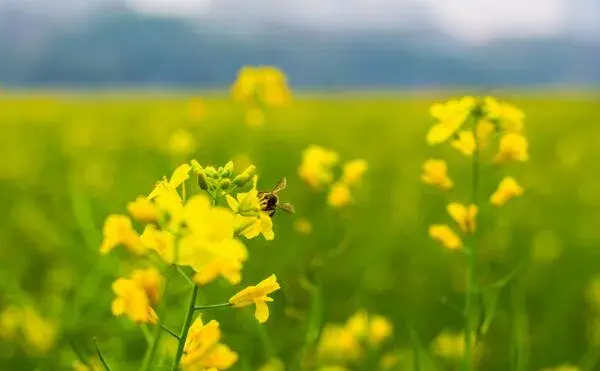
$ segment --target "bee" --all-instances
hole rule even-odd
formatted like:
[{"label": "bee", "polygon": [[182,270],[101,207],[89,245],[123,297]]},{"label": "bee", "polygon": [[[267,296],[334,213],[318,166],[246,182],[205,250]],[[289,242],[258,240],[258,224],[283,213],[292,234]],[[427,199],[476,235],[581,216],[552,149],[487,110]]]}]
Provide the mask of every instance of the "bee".
[{"label": "bee", "polygon": [[271,217],[274,215],[277,209],[280,209],[289,213],[294,213],[295,211],[294,207],[289,203],[285,203],[281,204],[278,195],[279,192],[286,188],[287,182],[286,178],[282,177],[275,186],[271,192],[258,191],[258,196],[261,206],[261,210],[267,213]]}]

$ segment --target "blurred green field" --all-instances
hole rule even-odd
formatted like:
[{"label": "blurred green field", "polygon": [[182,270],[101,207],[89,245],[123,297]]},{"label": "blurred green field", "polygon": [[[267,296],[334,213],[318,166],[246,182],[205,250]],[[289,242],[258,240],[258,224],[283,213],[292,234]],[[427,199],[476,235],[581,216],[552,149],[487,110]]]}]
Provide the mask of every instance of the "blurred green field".
[{"label": "blurred green field", "polygon": [[[451,196],[464,201],[469,191],[469,160],[449,148],[428,148],[423,137],[434,120],[429,115],[429,105],[448,94],[326,95],[298,95],[289,107],[267,110],[264,126],[253,129],[244,124],[244,108],[217,94],[208,96],[133,94],[47,94],[4,94],[0,99],[0,256],[0,312],[9,306],[30,307],[57,324],[56,339],[47,351],[39,352],[25,342],[0,337],[0,370],[67,370],[77,358],[74,347],[85,357],[93,357],[95,336],[115,370],[137,369],[147,347],[143,332],[126,318],[115,318],[110,311],[112,281],[131,272],[133,261],[122,251],[102,257],[98,254],[104,220],[110,213],[125,212],[125,204],[141,194],[148,194],[157,180],[181,163],[195,157],[202,165],[251,162],[258,167],[260,187],[270,189],[282,175],[288,177],[288,188],[280,195],[297,209],[296,215],[277,214],[274,218],[276,239],[268,243],[261,239],[246,241],[251,256],[244,269],[242,285],[252,284],[275,272],[282,286],[270,308],[273,315],[265,325],[257,325],[250,310],[222,310],[204,313],[205,319],[219,319],[227,344],[241,355],[233,370],[254,370],[274,356],[283,360],[289,370],[300,370],[301,351],[327,322],[343,322],[360,308],[388,317],[394,324],[394,337],[383,350],[397,350],[402,358],[396,370],[415,370],[414,353],[416,347],[421,370],[455,370],[459,364],[436,356],[429,345],[441,331],[463,331],[463,317],[450,307],[463,305],[464,256],[444,249],[426,235],[429,224],[449,221],[444,207],[450,199],[419,181],[423,162],[430,157],[446,157],[457,189]],[[600,273],[600,98],[592,94],[508,94],[500,96],[527,112],[526,131],[530,144],[530,162],[510,166],[509,170],[527,190],[524,196],[499,209],[486,206],[481,209],[478,281],[491,284],[511,275],[510,281],[500,290],[493,323],[483,337],[478,370],[539,370],[569,363],[590,371],[600,369],[600,313],[595,313],[586,293],[592,279]],[[314,143],[338,152],[343,159],[364,158],[370,165],[354,205],[340,210],[326,206],[326,194],[313,192],[297,175],[302,150]],[[187,301],[187,285],[181,278],[170,298],[167,324],[179,329]],[[199,302],[210,303],[224,301],[238,290],[221,281],[202,288]],[[491,194],[505,170],[490,168],[483,175],[482,194]],[[192,134],[195,143],[190,154],[173,140],[173,134],[182,128]],[[313,232],[305,236],[294,230],[294,222],[303,217],[312,222]],[[168,358],[152,369],[169,369]],[[355,370],[377,370],[372,365]]]}]

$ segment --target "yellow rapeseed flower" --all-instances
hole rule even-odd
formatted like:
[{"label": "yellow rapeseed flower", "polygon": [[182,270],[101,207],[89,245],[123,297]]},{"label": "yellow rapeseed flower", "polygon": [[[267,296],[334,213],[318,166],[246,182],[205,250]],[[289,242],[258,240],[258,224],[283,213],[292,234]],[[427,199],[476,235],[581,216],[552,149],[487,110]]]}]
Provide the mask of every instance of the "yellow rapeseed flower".
[{"label": "yellow rapeseed flower", "polygon": [[431,115],[438,120],[438,123],[433,126],[427,134],[426,138],[428,145],[433,145],[442,143],[449,139],[463,124],[467,118],[468,118],[476,104],[476,100],[472,97],[464,97],[459,100],[452,100],[445,103],[437,103],[433,105],[430,110]]},{"label": "yellow rapeseed flower", "polygon": [[478,143],[480,147],[485,147],[490,138],[496,131],[496,125],[487,119],[482,119],[477,123],[476,130],[477,143]]},{"label": "yellow rapeseed flower", "polygon": [[247,306],[254,304],[256,305],[255,318],[261,323],[265,323],[269,316],[269,311],[266,303],[274,300],[266,295],[269,294],[280,289],[280,286],[277,282],[276,275],[272,275],[259,283],[255,286],[250,286],[242,290],[230,298],[229,302],[236,308]]},{"label": "yellow rapeseed flower", "polygon": [[73,371],[101,371],[104,369],[103,368],[96,359],[91,359],[88,361],[88,365],[85,364],[79,360],[74,361],[71,366]]},{"label": "yellow rapeseed flower", "polygon": [[449,214],[452,218],[459,226],[462,231],[466,233],[473,233],[476,228],[476,216],[478,212],[478,207],[473,204],[466,206],[460,203],[454,202],[447,205],[447,210]]},{"label": "yellow rapeseed flower", "polygon": [[135,201],[127,204],[127,209],[131,216],[137,221],[144,223],[154,223],[158,221],[159,215],[156,205],[145,197],[141,196],[138,196]]},{"label": "yellow rapeseed flower", "polygon": [[444,190],[450,190],[453,186],[453,182],[449,177],[447,173],[447,164],[444,160],[430,159],[425,162],[423,169],[423,173],[421,178],[424,183],[436,186]]},{"label": "yellow rapeseed flower", "polygon": [[342,171],[342,176],[341,181],[348,185],[352,185],[358,183],[368,168],[368,164],[366,160],[362,159],[355,159],[344,163]]},{"label": "yellow rapeseed flower", "polygon": [[157,269],[150,267],[152,268],[140,269],[134,270],[131,275],[131,280],[144,290],[149,300],[152,304],[157,304],[160,299],[163,283],[163,277]]},{"label": "yellow rapeseed flower", "polygon": [[226,200],[229,206],[236,215],[236,226],[235,230],[248,239],[252,239],[261,234],[267,240],[274,240],[273,222],[267,213],[262,210],[261,202],[258,196],[257,183],[257,176],[253,177],[253,188],[248,192],[238,193],[234,199],[231,195],[226,195]]},{"label": "yellow rapeseed flower", "polygon": [[265,120],[265,116],[263,111],[259,108],[253,107],[247,110],[245,116],[245,122],[247,126],[254,128],[259,127],[263,125]]},{"label": "yellow rapeseed flower", "polygon": [[32,308],[24,308],[22,314],[22,319],[21,330],[27,347],[38,353],[47,353],[55,344],[58,331],[58,327],[56,323],[50,320],[44,318],[36,311]]},{"label": "yellow rapeseed flower", "polygon": [[450,359],[459,359],[464,356],[465,348],[464,334],[460,333],[454,333],[445,331],[439,334],[433,341],[431,346],[434,353],[442,357]]},{"label": "yellow rapeseed flower", "polygon": [[168,180],[164,176],[156,185],[152,192],[146,197],[150,200],[161,197],[166,194],[169,195],[174,191],[189,178],[189,173],[191,169],[190,165],[186,163],[181,165],[175,169],[170,179]]},{"label": "yellow rapeseed flower", "polygon": [[524,112],[516,107],[505,102],[501,102],[492,97],[485,97],[483,103],[484,112],[486,113],[487,117],[500,123],[501,127],[507,132],[520,133],[523,129],[523,123],[525,116]]},{"label": "yellow rapeseed flower", "polygon": [[472,156],[476,148],[476,144],[475,137],[472,131],[468,130],[463,130],[458,133],[458,138],[452,141],[451,145],[466,156]]},{"label": "yellow rapeseed flower", "polygon": [[301,164],[298,170],[299,176],[311,187],[316,190],[320,190],[325,185],[330,184],[333,180],[332,168],[339,161],[339,157],[337,153],[316,145],[312,145],[303,151]]},{"label": "yellow rapeseed flower", "polygon": [[335,361],[342,362],[355,360],[361,357],[362,353],[362,349],[358,340],[355,335],[349,330],[347,326],[331,325],[326,325],[323,329],[321,333],[317,347],[317,354],[320,360],[329,361]]},{"label": "yellow rapeseed flower", "polygon": [[490,200],[492,204],[497,206],[501,206],[505,204],[511,199],[515,197],[521,196],[524,192],[523,188],[519,185],[515,179],[511,177],[505,177],[500,183],[496,191],[491,195]]},{"label": "yellow rapeseed flower", "polygon": [[349,188],[346,183],[341,182],[333,184],[330,190],[328,196],[328,204],[334,207],[338,208],[343,207],[349,204],[352,200],[351,192]]},{"label": "yellow rapeseed flower", "polygon": [[388,319],[380,315],[373,315],[370,320],[368,334],[368,339],[371,344],[376,345],[380,344],[391,336],[393,331],[393,326]]},{"label": "yellow rapeseed flower", "polygon": [[146,248],[142,244],[138,233],[133,228],[131,221],[127,216],[114,214],[107,217],[103,229],[103,241],[100,247],[100,253],[107,254],[118,245],[122,245],[131,251],[136,254],[142,254],[146,252]]},{"label": "yellow rapeseed flower", "polygon": [[0,339],[7,339],[11,340],[16,336],[22,322],[22,309],[12,306],[7,306],[0,314]]},{"label": "yellow rapeseed flower", "polygon": [[234,238],[235,217],[230,210],[220,207],[213,207],[209,198],[205,195],[200,194],[193,197],[186,203],[183,214],[185,222],[188,228],[188,233],[182,237],[179,246],[179,254],[178,263],[184,265],[190,265],[197,272],[193,280],[200,284],[206,284],[221,275],[234,285],[240,282],[243,263],[247,258],[247,251],[244,245],[238,240]]},{"label": "yellow rapeseed flower", "polygon": [[439,242],[447,248],[452,250],[456,249],[460,249],[463,245],[461,240],[451,228],[447,225],[433,225],[429,227],[429,234],[431,238]]},{"label": "yellow rapeseed flower", "polygon": [[132,320],[137,323],[157,323],[158,319],[157,315],[150,305],[149,299],[143,287],[141,287],[134,281],[130,279],[120,278],[113,283],[112,288],[116,296],[112,303],[112,313],[116,316],[126,315]]},{"label": "yellow rapeseed flower", "polygon": [[220,343],[221,335],[219,324],[216,320],[212,320],[205,325],[199,316],[191,326],[184,347],[184,354],[181,360],[181,364],[185,371],[193,371],[224,370],[228,369],[236,363],[238,359],[238,354],[224,344]]},{"label": "yellow rapeseed flower", "polygon": [[499,144],[499,148],[498,152],[494,158],[495,163],[496,162],[519,161],[523,162],[527,161],[529,157],[528,152],[528,144],[527,140],[523,135],[516,133],[509,133],[501,137]]},{"label": "yellow rapeseed flower", "polygon": [[151,224],[146,226],[140,238],[141,242],[149,249],[155,251],[165,262],[169,264],[173,263],[174,255],[174,250],[175,236],[167,231],[158,229],[155,225]]},{"label": "yellow rapeseed flower", "polygon": [[303,235],[307,235],[311,233],[312,231],[312,224],[308,219],[304,218],[298,218],[294,223],[294,230],[299,234]]},{"label": "yellow rapeseed flower", "polygon": [[168,153],[174,156],[187,156],[194,152],[196,148],[197,144],[195,139],[191,133],[185,129],[181,128],[172,133],[168,141],[167,149]]}]

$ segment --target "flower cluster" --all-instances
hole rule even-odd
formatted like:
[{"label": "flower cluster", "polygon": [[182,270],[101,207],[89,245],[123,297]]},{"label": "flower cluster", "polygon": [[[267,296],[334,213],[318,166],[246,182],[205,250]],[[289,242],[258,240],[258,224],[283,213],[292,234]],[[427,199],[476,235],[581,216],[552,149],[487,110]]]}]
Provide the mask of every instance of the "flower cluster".
[{"label": "flower cluster", "polygon": [[345,324],[332,324],[326,325],[322,331],[317,348],[317,355],[319,364],[321,370],[330,369],[327,367],[340,367],[350,364],[360,362],[365,355],[368,349],[376,350],[381,344],[392,336],[393,332],[393,326],[386,318],[380,315],[370,315],[365,311],[361,310],[356,313],[347,320]]},{"label": "flower cluster", "polygon": [[[222,278],[234,286],[241,282],[243,265],[248,260],[248,251],[241,237],[252,239],[261,234],[268,240],[274,239],[273,225],[270,215],[262,193],[257,190],[258,178],[252,165],[239,174],[235,174],[232,161],[221,167],[201,166],[196,160],[178,166],[171,176],[158,181],[148,196],[140,196],[126,206],[129,214],[114,214],[107,217],[103,230],[104,239],[100,247],[101,254],[107,254],[121,245],[140,261],[154,266],[135,270],[127,277],[118,278],[113,284],[115,298],[112,304],[112,313],[116,316],[125,316],[137,323],[149,323],[161,328],[160,315],[155,309],[160,301],[170,273],[164,277],[162,271],[178,271],[194,284],[193,293],[184,328],[181,335],[165,330],[179,340],[179,346],[175,361],[187,370],[216,370],[227,369],[237,361],[237,354],[220,342],[221,334],[218,322],[212,320],[205,324],[198,318],[192,323],[194,311],[203,309],[194,305],[198,287]],[[275,276],[272,275],[255,286],[250,286],[240,291],[228,301],[217,306],[238,308],[252,305],[256,306],[255,318],[262,323],[270,316],[266,302],[273,301],[268,295],[280,288]],[[197,188],[189,181],[192,173],[197,177]],[[190,277],[183,268],[193,272]],[[137,226],[142,228],[142,233],[138,232]],[[244,190],[250,184],[252,189]]]},{"label": "flower cluster", "polygon": [[[426,140],[429,145],[437,145],[449,142],[451,146],[464,155],[472,158],[477,167],[486,161],[494,165],[500,165],[511,161],[523,162],[528,160],[528,142],[523,133],[524,114],[518,108],[490,97],[478,98],[468,96],[460,99],[432,105],[430,114],[438,121],[427,133]],[[454,181],[449,177],[447,162],[441,159],[430,159],[425,162],[421,179],[425,183],[449,192],[454,186]],[[447,207],[447,212],[465,236],[475,232],[478,207],[472,199],[470,204],[452,202]],[[522,195],[524,190],[512,176],[505,176],[489,197],[489,201],[492,205],[499,206],[503,205],[513,198]],[[449,249],[461,249],[463,242],[450,226],[443,224],[436,224],[429,227],[429,235]]]},{"label": "flower cluster", "polygon": [[263,109],[267,107],[273,107],[285,105],[291,100],[291,92],[285,74],[277,68],[272,66],[245,66],[240,69],[237,77],[231,89],[234,100],[247,104],[246,123],[250,126],[254,127],[262,125],[264,121],[264,114]]},{"label": "flower cluster", "polygon": [[316,145],[312,145],[303,151],[302,156],[302,161],[299,167],[298,172],[299,176],[314,190],[319,191],[326,187],[329,187],[328,198],[329,205],[337,208],[344,207],[353,201],[351,188],[359,185],[365,172],[368,170],[368,163],[363,159],[356,159],[345,162],[342,167],[342,172],[338,180],[335,180],[334,170],[340,162],[339,155],[335,152]]},{"label": "flower cluster", "polygon": [[54,346],[57,336],[58,328],[55,322],[44,318],[35,310],[30,307],[24,307],[8,306],[0,314],[0,340],[5,339],[20,343],[25,353],[40,354],[46,353]]}]

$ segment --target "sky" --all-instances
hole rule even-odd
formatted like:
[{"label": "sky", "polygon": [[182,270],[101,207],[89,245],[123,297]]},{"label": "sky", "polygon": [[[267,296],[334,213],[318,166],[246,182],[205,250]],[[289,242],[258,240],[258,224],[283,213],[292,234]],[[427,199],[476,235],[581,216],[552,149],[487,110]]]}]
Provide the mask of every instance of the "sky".
[{"label": "sky", "polygon": [[322,28],[402,28],[424,19],[429,19],[436,28],[451,36],[465,41],[482,42],[501,37],[560,35],[567,32],[600,35],[600,0],[126,0],[131,7],[144,13],[166,14],[187,17],[202,17],[223,18],[232,21],[248,22],[257,21],[281,21]]}]

